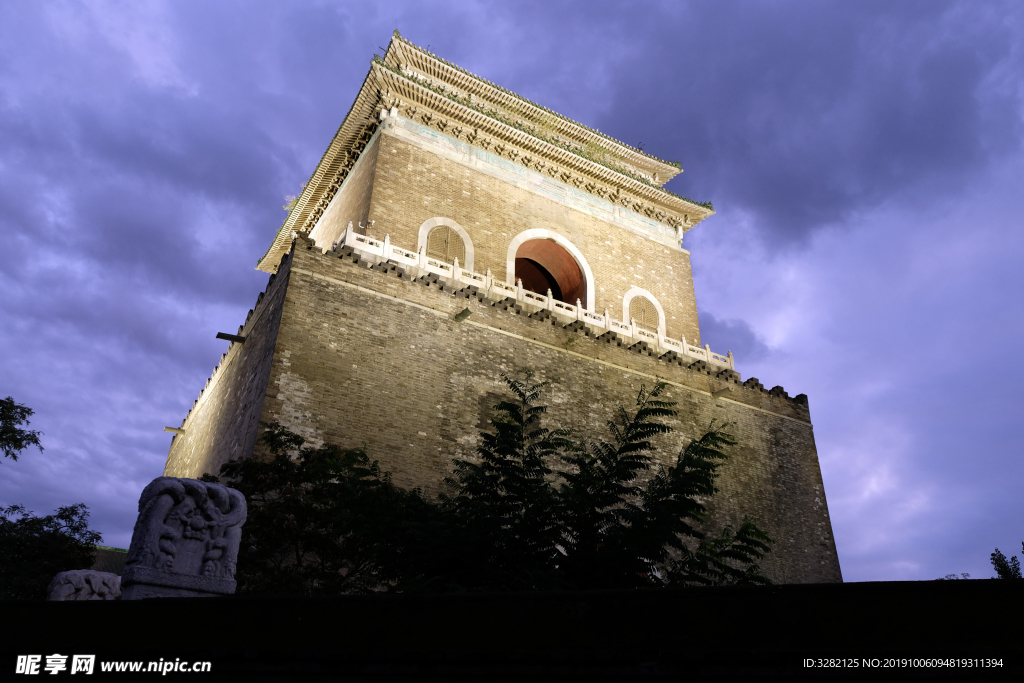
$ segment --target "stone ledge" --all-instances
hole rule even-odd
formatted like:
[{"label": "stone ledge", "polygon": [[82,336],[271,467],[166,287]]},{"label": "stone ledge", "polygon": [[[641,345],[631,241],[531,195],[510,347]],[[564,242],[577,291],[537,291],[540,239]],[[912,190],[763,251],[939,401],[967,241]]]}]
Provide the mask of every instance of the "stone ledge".
[{"label": "stone ledge", "polygon": [[121,577],[122,586],[126,588],[131,585],[153,585],[211,594],[230,595],[235,592],[236,580],[230,579],[198,576],[139,566],[128,566]]}]

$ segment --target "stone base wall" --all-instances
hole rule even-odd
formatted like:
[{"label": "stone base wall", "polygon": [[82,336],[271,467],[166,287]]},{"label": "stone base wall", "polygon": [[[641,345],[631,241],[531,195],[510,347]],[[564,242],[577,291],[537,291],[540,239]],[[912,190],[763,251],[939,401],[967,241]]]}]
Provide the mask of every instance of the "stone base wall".
[{"label": "stone base wall", "polygon": [[[317,445],[327,442],[362,448],[404,487],[422,487],[429,496],[439,491],[453,458],[472,458],[493,406],[505,396],[500,374],[530,367],[539,381],[551,382],[541,401],[549,407],[545,425],[570,427],[594,439],[608,439],[606,423],[618,406],[631,407],[640,386],[666,381],[665,399],[678,402],[673,432],[658,444],[666,465],[690,439],[700,436],[712,422],[728,422],[738,444],[722,469],[719,494],[712,500],[709,531],[753,517],[777,542],[763,568],[778,583],[842,581],[805,397],[789,398],[780,386],[768,392],[754,379],[741,384],[739,374],[690,359],[673,360],[639,345],[566,327],[555,318],[531,317],[508,300],[500,305],[466,291],[458,293],[413,279],[392,265],[374,265],[343,249],[326,253],[301,236],[242,330],[247,342],[233,345],[183,426],[187,434],[174,438],[164,474],[190,478],[214,471],[229,459],[263,453],[255,444],[258,420],[277,421]],[[471,316],[459,323],[453,316],[468,307]],[[728,387],[728,395],[712,395]]]},{"label": "stone base wall", "polygon": [[[641,385],[649,386],[659,379],[669,383],[665,398],[677,402],[678,418],[672,421],[675,432],[663,440],[661,454],[667,463],[689,439],[701,435],[712,421],[729,422],[737,442],[719,480],[721,492],[712,503],[709,530],[739,524],[746,515],[754,517],[778,541],[764,568],[774,581],[785,583],[841,581],[841,576],[805,397],[789,398],[780,387],[767,393],[757,381],[740,384],[738,374],[698,363],[663,360],[639,347],[629,348],[503,306],[411,280],[393,267],[370,265],[343,251],[325,253],[300,236],[287,265],[287,287],[261,419],[276,420],[316,444],[328,442],[363,448],[393,474],[395,484],[437,492],[453,458],[472,458],[492,408],[504,395],[500,374],[530,367],[538,380],[552,382],[542,401],[550,406],[546,426],[567,426],[596,439],[608,438],[605,422],[619,405],[630,407]],[[469,307],[471,317],[458,323],[453,315]],[[725,398],[711,395],[724,387],[733,390]],[[191,476],[175,470],[173,476]]]}]

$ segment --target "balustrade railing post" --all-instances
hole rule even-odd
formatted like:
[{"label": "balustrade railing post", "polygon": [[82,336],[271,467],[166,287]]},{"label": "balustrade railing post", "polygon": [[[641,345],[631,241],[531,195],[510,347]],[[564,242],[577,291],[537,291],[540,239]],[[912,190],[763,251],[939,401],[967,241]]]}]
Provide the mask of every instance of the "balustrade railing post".
[{"label": "balustrade railing post", "polygon": [[578,321],[584,319],[583,310],[581,300],[577,297],[576,304],[576,309],[577,317],[576,315]]},{"label": "balustrade railing post", "polygon": [[705,344],[705,349],[704,347],[705,355],[705,360],[710,363],[712,359],[711,354],[710,348],[709,344]]},{"label": "balustrade railing post", "polygon": [[517,301],[523,301],[523,287],[521,277],[516,282],[516,291]]},{"label": "balustrade railing post", "polygon": [[554,310],[554,303],[552,291],[549,287],[547,291],[547,295],[546,306],[547,310],[552,311]]},{"label": "balustrade railing post", "polygon": [[630,320],[630,328],[631,336],[635,338],[637,336],[636,333],[636,328],[635,317],[631,317]]},{"label": "balustrade railing post", "polygon": [[604,325],[605,329],[610,329],[610,318],[609,313],[606,307],[603,314],[604,321]]},{"label": "balustrade railing post", "polygon": [[425,247],[421,246],[419,250],[419,267],[425,270],[427,267],[427,257],[425,251]]},{"label": "balustrade railing post", "polygon": [[485,276],[484,287],[485,291],[490,291],[493,278],[492,277],[491,271],[488,267],[486,270]]},{"label": "balustrade railing post", "polygon": [[386,234],[383,243],[382,258],[385,262],[391,258],[391,248],[389,234]]},{"label": "balustrade railing post", "polygon": [[734,362],[734,358],[733,354],[730,349],[728,352],[729,365],[729,369],[733,371],[735,371]]},{"label": "balustrade railing post", "polygon": [[453,267],[453,276],[456,281],[459,281],[461,278],[461,272],[462,270],[459,264],[459,261],[457,257],[455,257]]}]

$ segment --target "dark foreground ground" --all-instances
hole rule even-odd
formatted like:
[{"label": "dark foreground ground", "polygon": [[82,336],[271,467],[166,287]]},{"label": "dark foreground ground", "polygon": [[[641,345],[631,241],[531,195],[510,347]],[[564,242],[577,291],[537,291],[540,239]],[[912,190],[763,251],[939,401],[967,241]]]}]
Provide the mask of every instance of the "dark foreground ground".
[{"label": "dark foreground ground", "polygon": [[[209,673],[168,672],[169,678],[202,681],[406,681],[537,680],[621,681],[642,680],[856,680],[927,679],[969,680],[1024,679],[1024,581],[968,581],[899,582],[599,592],[294,598],[165,599],[127,602],[0,603],[4,631],[0,675],[1,680],[156,680],[164,675],[145,671],[149,663],[211,661]],[[95,673],[90,677],[70,673],[72,654],[96,654]],[[38,677],[16,674],[18,655],[43,655]],[[102,673],[102,664],[117,661],[142,661],[143,673]],[[49,676],[42,668],[50,654],[68,655],[68,670]]]}]

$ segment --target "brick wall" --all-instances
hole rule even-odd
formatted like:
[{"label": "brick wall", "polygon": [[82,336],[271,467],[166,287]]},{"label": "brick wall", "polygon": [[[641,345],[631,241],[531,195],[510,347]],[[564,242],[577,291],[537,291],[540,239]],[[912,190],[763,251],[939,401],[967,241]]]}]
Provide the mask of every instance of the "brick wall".
[{"label": "brick wall", "polygon": [[[652,293],[665,310],[667,336],[700,344],[700,333],[688,252],[603,220],[599,215],[565,205],[544,195],[544,185],[566,187],[556,179],[544,178],[541,187],[497,172],[488,173],[472,156],[442,155],[437,148],[425,144],[415,135],[403,134],[405,129],[384,126],[378,134],[376,145],[361,156],[359,172],[349,178],[311,235],[320,247],[328,249],[354,213],[348,197],[365,196],[367,169],[372,167],[374,175],[367,219],[376,222],[369,234],[382,239],[388,233],[394,245],[416,251],[420,225],[429,219],[439,217],[454,220],[470,234],[475,252],[474,270],[482,274],[489,268],[496,277],[505,278],[508,249],[515,236],[528,229],[541,228],[561,234],[580,250],[594,273],[596,313],[607,308],[612,318],[623,318],[623,299],[633,284]],[[542,175],[520,167],[519,172],[528,179]],[[374,155],[370,164],[364,161],[366,153]]]},{"label": "brick wall", "polygon": [[[364,449],[394,475],[395,484],[437,492],[453,457],[471,458],[490,409],[504,395],[499,375],[525,366],[553,384],[543,397],[549,408],[549,425],[568,426],[598,438],[607,438],[604,422],[618,405],[630,405],[641,384],[651,385],[658,377],[670,382],[665,398],[678,402],[679,417],[672,422],[676,432],[664,440],[663,457],[674,458],[683,442],[702,433],[712,421],[728,421],[739,443],[722,473],[719,496],[713,501],[710,528],[739,524],[745,515],[753,516],[779,541],[765,568],[777,582],[841,581],[806,401],[790,399],[780,390],[766,392],[759,384],[741,385],[736,376],[697,366],[686,367],[495,306],[475,298],[463,298],[399,276],[396,272],[379,272],[333,252],[325,254],[300,237],[292,261],[262,419],[278,421],[317,444],[328,442]],[[456,323],[452,315],[467,307],[473,312],[467,321]],[[712,398],[711,393],[727,386],[733,389],[729,398]]]},{"label": "brick wall", "polygon": [[319,244],[329,248],[346,229],[349,221],[358,232],[365,232],[359,228],[360,223],[367,226],[369,219],[370,199],[373,191],[379,145],[379,134],[361,155],[310,236]]},{"label": "brick wall", "polygon": [[182,424],[185,434],[173,436],[164,475],[197,478],[206,472],[218,474],[221,465],[229,460],[250,455],[253,451],[276,343],[289,274],[287,258],[277,274],[271,277],[266,290],[260,297],[237,334],[247,337],[244,343],[232,343]]}]

